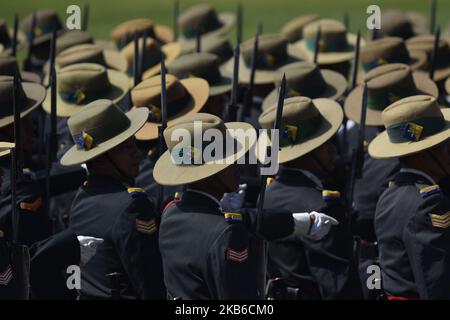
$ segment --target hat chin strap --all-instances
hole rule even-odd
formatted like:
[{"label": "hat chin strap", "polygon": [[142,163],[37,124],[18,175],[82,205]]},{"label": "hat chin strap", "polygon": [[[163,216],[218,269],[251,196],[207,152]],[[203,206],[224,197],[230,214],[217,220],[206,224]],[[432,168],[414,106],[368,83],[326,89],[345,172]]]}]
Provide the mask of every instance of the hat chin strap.
[{"label": "hat chin strap", "polygon": [[118,173],[120,178],[121,178],[121,181],[126,183],[130,186],[133,186],[134,184],[134,179],[132,178],[127,177],[127,176],[117,165],[110,156],[106,153],[105,152],[105,156],[106,158],[117,172]]},{"label": "hat chin strap", "polygon": [[445,177],[449,177],[450,175],[448,171],[445,168],[435,156],[433,153],[428,150],[427,149],[427,153],[432,160],[439,169],[443,172]]}]

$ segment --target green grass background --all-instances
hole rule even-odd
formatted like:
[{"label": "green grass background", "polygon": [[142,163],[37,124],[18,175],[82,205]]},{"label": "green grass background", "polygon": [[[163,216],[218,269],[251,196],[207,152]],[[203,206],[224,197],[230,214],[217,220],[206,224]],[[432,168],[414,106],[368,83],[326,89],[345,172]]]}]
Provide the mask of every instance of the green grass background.
[{"label": "green grass background", "polygon": [[[342,20],[346,11],[350,17],[350,30],[355,31],[360,27],[364,34],[367,16],[366,9],[371,4],[379,5],[382,10],[395,7],[404,10],[417,10],[429,15],[430,0],[180,0],[181,11],[194,4],[206,2],[213,4],[220,11],[235,11],[238,3],[242,3],[244,10],[244,39],[249,38],[255,33],[258,21],[262,21],[264,33],[273,32],[278,32],[288,20],[297,16],[308,13],[316,13],[324,17]],[[52,8],[58,11],[63,22],[67,19],[66,9],[70,4],[75,4],[83,8],[84,4],[88,2],[90,6],[90,16],[88,29],[96,38],[108,38],[110,32],[114,26],[125,20],[140,17],[147,17],[159,23],[172,26],[172,16],[173,0],[94,0],[88,1],[66,0],[0,0],[0,18],[4,18],[12,25],[14,14],[24,17],[37,9]],[[438,5],[437,23],[444,27],[449,23],[450,7],[450,0],[439,0]],[[235,39],[234,29],[230,34],[233,40]]]}]

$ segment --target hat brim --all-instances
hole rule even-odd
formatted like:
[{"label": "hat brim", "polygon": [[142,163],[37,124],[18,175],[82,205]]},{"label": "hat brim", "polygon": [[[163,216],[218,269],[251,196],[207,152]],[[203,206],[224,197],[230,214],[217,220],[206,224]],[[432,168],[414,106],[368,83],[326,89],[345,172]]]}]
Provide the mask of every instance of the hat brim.
[{"label": "hat brim", "polygon": [[[288,55],[286,60],[278,65],[277,68],[271,69],[256,69],[255,72],[254,84],[256,85],[273,84],[278,67],[279,68],[283,66],[294,62],[298,62],[298,59],[295,58]],[[239,82],[243,84],[247,84],[250,82],[251,72],[251,68],[246,65],[242,56],[240,56],[239,67]],[[226,62],[222,65],[221,70],[226,76],[232,77],[234,69],[234,58],[232,57]]]},{"label": "hat brim", "polygon": [[[353,59],[355,45],[356,45],[357,36],[355,34],[347,33],[348,50],[341,52],[323,52],[318,54],[317,63],[325,65],[339,63],[349,61]],[[306,41],[307,40],[303,39],[290,46],[289,52],[294,56],[312,62],[314,58],[314,52],[306,46]],[[361,47],[364,46],[365,42],[361,37]]]},{"label": "hat brim", "polygon": [[108,140],[103,142],[96,145],[90,150],[78,149],[76,145],[72,146],[63,156],[60,161],[62,165],[67,166],[79,164],[84,163],[106,152],[115,147],[134,135],[144,124],[146,120],[148,111],[144,109],[137,108],[125,113],[130,120],[130,125],[128,129]]},{"label": "hat brim", "polygon": [[[360,120],[362,98],[363,94],[363,85],[360,85],[350,92],[345,101],[344,106],[344,110],[346,117],[359,124]],[[438,96],[438,89],[435,83],[424,73],[416,72],[411,73],[417,90],[417,94],[421,94],[430,95],[436,97]],[[367,108],[366,119],[366,126],[383,126],[382,115],[382,110],[376,110]]]},{"label": "hat brim", "polygon": [[[335,100],[343,95],[347,88],[347,81],[344,76],[336,72],[329,70],[324,69],[320,71],[325,82],[325,87],[322,93],[317,97],[309,97],[312,98],[326,98],[330,99]],[[272,106],[277,103],[278,99],[278,88],[273,90],[269,94],[264,100],[262,104],[262,110],[264,111]]]},{"label": "hat brim", "polygon": [[[112,102],[118,103],[125,97],[130,88],[130,84],[129,77],[125,74],[121,72],[111,69],[107,69],[108,78],[111,85],[110,90],[101,96],[102,99],[108,99],[114,101]],[[62,99],[59,94],[57,94],[56,101],[57,106],[56,111],[58,117],[69,117],[81,110],[83,107],[93,101],[90,99],[86,100],[81,104],[76,104],[67,102]],[[50,92],[51,90],[50,86],[47,90],[48,95],[42,105],[43,109],[48,113],[51,113],[51,105]]]},{"label": "hat brim", "polygon": [[12,148],[16,147],[14,143],[6,142],[0,142],[0,158],[9,154],[10,154]]},{"label": "hat brim", "polygon": [[[233,26],[235,22],[236,17],[234,13],[228,12],[225,12],[218,14],[218,20],[222,23],[221,27],[215,30],[205,33],[201,35],[201,39],[205,37],[214,37],[221,36],[227,33]],[[182,52],[185,53],[191,53],[195,50],[196,46],[196,39],[194,38],[187,39],[181,36],[180,35],[179,43],[181,44]]]},{"label": "hat brim", "polygon": [[[161,51],[164,53],[165,57],[165,64],[167,65],[174,61],[181,53],[181,45],[178,43],[170,43],[161,47]],[[150,68],[145,71],[144,70],[143,77],[141,78],[146,79],[152,77],[160,73],[161,68],[161,64],[157,62],[157,64]]]},{"label": "hat brim", "polygon": [[[207,81],[203,79],[199,78],[188,78],[180,80],[181,85],[182,84],[190,98],[185,108],[179,113],[167,119],[167,125],[170,126],[174,120],[187,115],[197,113],[203,108],[207,101],[209,97],[209,85]],[[146,122],[144,126],[136,134],[136,140],[153,140],[158,138],[159,134],[159,128],[161,125],[161,123],[150,122]]]},{"label": "hat brim", "polygon": [[22,81],[27,82],[31,82],[40,84],[41,83],[41,79],[39,75],[31,72],[26,71],[22,71],[20,72],[22,80]]},{"label": "hat brim", "polygon": [[[41,85],[37,83],[29,82],[22,82],[22,87],[26,97],[24,104],[20,113],[20,118],[23,118],[39,106],[44,100],[46,96],[46,89]],[[7,116],[0,119],[0,128],[14,123],[14,115],[12,114]]]},{"label": "hat brim", "polygon": [[[243,157],[256,143],[256,131],[255,134],[250,136],[250,140],[245,143],[240,150],[224,158],[222,163],[217,163],[211,162],[199,165],[180,165],[174,164],[171,158],[171,154],[169,150],[164,153],[156,162],[153,172],[153,177],[158,184],[169,186],[183,185],[199,181],[212,176],[222,171],[239,159]],[[232,130],[241,129],[245,131],[250,130],[255,130],[251,124],[240,122],[230,122],[225,124],[226,128]]]},{"label": "hat brim", "polygon": [[[309,137],[303,142],[285,147],[281,147],[278,153],[278,160],[280,164],[288,162],[301,157],[321,146],[335,135],[342,123],[343,119],[343,114],[341,106],[336,102],[332,100],[323,98],[316,99],[312,99],[314,104],[323,117],[322,123],[315,133]],[[265,150],[265,146],[264,139],[259,139],[257,150]],[[267,131],[265,131],[261,134],[267,135]],[[259,156],[258,154],[259,161],[263,161]],[[265,141],[269,141],[266,138]]]},{"label": "hat brim", "polygon": [[383,159],[400,157],[420,152],[433,147],[448,139],[450,136],[450,109],[440,109],[445,119],[445,125],[441,132],[431,136],[427,137],[422,140],[415,142],[392,143],[389,138],[386,130],[375,137],[369,145],[368,152],[371,157],[377,159]]}]

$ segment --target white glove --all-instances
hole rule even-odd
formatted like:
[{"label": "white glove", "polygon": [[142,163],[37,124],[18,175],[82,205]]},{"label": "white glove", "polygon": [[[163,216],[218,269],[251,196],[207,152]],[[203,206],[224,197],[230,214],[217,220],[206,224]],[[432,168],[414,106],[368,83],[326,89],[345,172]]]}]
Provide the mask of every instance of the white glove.
[{"label": "white glove", "polygon": [[225,193],[220,201],[221,208],[223,212],[238,212],[242,207],[244,203],[247,185],[245,184],[240,184],[238,190],[234,192],[229,193]]},{"label": "white glove", "polygon": [[325,214],[314,211],[310,213],[293,213],[293,216],[295,224],[294,235],[306,236],[314,240],[319,240],[328,234],[332,226],[338,225],[339,223],[337,220]]},{"label": "white glove", "polygon": [[77,236],[77,238],[80,244],[80,265],[84,265],[95,255],[98,245],[104,242],[104,239],[87,236]]}]

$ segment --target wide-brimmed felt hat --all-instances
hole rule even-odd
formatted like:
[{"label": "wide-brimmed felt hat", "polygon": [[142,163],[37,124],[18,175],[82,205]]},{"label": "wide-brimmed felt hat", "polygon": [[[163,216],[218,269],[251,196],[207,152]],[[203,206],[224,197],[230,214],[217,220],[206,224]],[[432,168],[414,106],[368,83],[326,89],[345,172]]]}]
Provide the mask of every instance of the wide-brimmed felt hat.
[{"label": "wide-brimmed felt hat", "polygon": [[[57,82],[57,116],[62,117],[68,117],[80,111],[93,101],[100,99],[108,99],[117,103],[123,99],[129,90],[130,86],[129,77],[125,74],[116,70],[108,69],[98,64],[88,63],[80,63],[67,66],[58,70],[56,74]],[[44,110],[49,114],[51,111],[50,87],[48,90],[48,94],[47,98],[42,105]]]},{"label": "wide-brimmed felt hat", "polygon": [[[160,157],[156,163],[153,172],[153,176],[158,184],[173,186],[193,183],[212,176],[222,171],[244,156],[254,145],[256,141],[256,131],[250,124],[241,122],[231,122],[225,123],[218,117],[210,114],[202,113],[192,115],[183,117],[172,123],[164,132],[164,137],[168,150]],[[206,134],[212,130],[216,133],[214,142],[210,141],[202,141],[200,147],[195,140],[200,139]],[[184,140],[180,141],[180,137],[175,135],[182,130],[190,135],[187,142]],[[227,145],[234,145],[236,148],[228,148]],[[245,134],[239,136],[239,131]],[[214,149],[215,155],[211,154]]]},{"label": "wide-brimmed felt hat", "polygon": [[281,33],[287,40],[291,43],[297,42],[303,38],[303,30],[306,25],[312,22],[319,20],[321,16],[314,14],[309,15],[303,15],[298,17],[291,20],[282,28]]},{"label": "wide-brimmed felt hat", "polygon": [[113,29],[111,33],[111,38],[113,42],[118,49],[122,48],[134,39],[134,34],[137,33],[141,35],[146,32],[147,37],[157,40],[161,44],[165,44],[175,41],[173,32],[170,28],[162,25],[157,24],[149,19],[143,18],[139,18],[126,21],[120,24]]},{"label": "wide-brimmed felt hat", "polygon": [[235,20],[235,14],[231,12],[217,13],[212,5],[205,3],[193,6],[182,12],[179,16],[177,21],[180,32],[179,41],[184,49],[182,51],[188,51],[195,47],[197,33],[200,33],[201,38],[208,36],[218,36],[223,35],[229,31],[234,24]]},{"label": "wide-brimmed felt hat", "polygon": [[[34,32],[34,38],[32,51],[35,56],[39,58],[44,60],[48,58],[53,27],[54,26],[56,27],[57,35],[58,36],[65,32],[62,24],[56,11],[51,9],[43,9],[35,11],[36,17],[36,22]],[[33,14],[31,14],[26,17],[20,22],[20,28],[26,36],[28,41],[30,40],[30,32],[32,25]]]},{"label": "wide-brimmed felt hat", "polygon": [[[436,60],[434,75],[433,80],[437,82],[441,81],[447,78],[450,74],[450,50],[449,43],[442,39],[439,42],[438,49],[436,55],[437,59]],[[423,35],[421,36],[414,37],[405,42],[407,46],[410,50],[414,50],[423,51],[427,55],[428,59],[426,64],[421,68],[428,71],[431,60],[432,53],[434,46],[435,39],[434,35]]]},{"label": "wide-brimmed felt hat", "polygon": [[0,142],[0,158],[9,154],[10,154],[12,148],[16,147],[14,143],[6,142]]},{"label": "wide-brimmed felt hat", "polygon": [[231,90],[232,79],[228,76],[222,74],[220,70],[220,60],[213,54],[203,52],[199,53],[194,53],[182,56],[178,58],[169,65],[168,66],[168,72],[180,79],[192,77],[204,78],[209,83],[210,89],[209,95],[212,96],[223,94]]},{"label": "wide-brimmed felt hat", "polygon": [[0,56],[0,75],[4,75],[13,76],[20,73],[20,76],[23,82],[31,82],[38,83],[42,82],[40,76],[34,73],[25,71],[19,71],[19,66],[18,66],[16,58],[12,56]]},{"label": "wide-brimmed felt hat", "polygon": [[[200,43],[201,51],[210,53],[214,54],[218,56],[220,60],[220,64],[222,64],[229,60],[233,55],[233,49],[231,44],[228,38],[224,35],[208,35],[201,37]],[[188,46],[186,45],[182,46],[182,54],[187,54],[196,52],[196,43],[192,43],[192,45]]]},{"label": "wide-brimmed felt hat", "polygon": [[87,32],[82,31],[78,30],[69,30],[58,36],[55,45],[56,51],[56,55],[63,51],[69,48],[77,45],[86,44],[90,44],[94,43],[94,39],[93,39],[92,35]]},{"label": "wide-brimmed felt hat", "polygon": [[[287,40],[282,36],[278,34],[269,34],[265,35],[260,35],[259,40],[257,62],[255,72],[254,85],[270,84],[273,83],[276,70],[287,64],[298,61],[298,59],[289,56],[287,50]],[[242,83],[249,83],[250,79],[254,41],[254,37],[242,43],[240,49],[241,51],[239,67],[239,81]],[[232,78],[234,66],[234,58],[232,58],[224,64],[223,71]]]},{"label": "wide-brimmed felt hat", "polygon": [[404,40],[399,37],[387,37],[367,42],[360,52],[360,60],[365,72],[367,72],[381,65],[392,63],[401,63],[409,65],[414,70],[421,68],[426,64],[427,58],[426,54],[424,52],[417,50],[408,50]]},{"label": "wide-brimmed felt hat", "polygon": [[274,79],[276,88],[265,98],[262,105],[262,109],[266,110],[277,103],[279,87],[282,81],[283,75],[286,75],[287,87],[286,94],[286,98],[297,96],[305,96],[313,99],[320,98],[327,98],[335,100],[341,97],[347,89],[347,81],[344,76],[334,71],[324,69],[320,70],[317,65],[309,62],[297,62],[285,66],[279,69],[276,74]]},{"label": "wide-brimmed felt hat", "polygon": [[[0,19],[0,43],[5,49],[7,51],[11,49],[13,38],[13,32],[14,32],[12,28],[8,28],[7,22],[3,19]],[[26,43],[26,37],[24,33],[20,30],[17,30],[17,48],[19,49],[23,47]]]},{"label": "wide-brimmed felt hat", "polygon": [[[145,57],[144,62],[145,62],[143,75],[142,76],[143,79],[149,78],[159,73],[160,73],[161,61],[161,56],[164,56],[165,63],[168,64],[175,60],[179,56],[181,52],[181,47],[179,43],[171,43],[161,46],[153,39],[147,38],[145,42],[145,48],[144,53]],[[129,42],[120,52],[126,59],[128,67],[127,68],[129,76],[133,74],[134,50],[134,42]],[[140,51],[144,42],[143,38],[138,38],[138,47]]]},{"label": "wide-brimmed felt hat", "polygon": [[394,103],[384,110],[382,116],[384,126],[386,130],[380,134],[370,143],[368,151],[371,157],[378,159],[400,157],[420,152],[436,146],[450,137],[450,109],[442,108],[438,103],[436,98],[424,95],[418,95],[405,98]]},{"label": "wide-brimmed felt hat", "polygon": [[148,110],[144,108],[137,108],[125,113],[111,100],[103,99],[93,101],[79,112],[69,118],[67,123],[72,137],[75,144],[65,153],[61,159],[61,164],[66,166],[84,163],[112,149],[134,135],[144,124],[148,114]]},{"label": "wide-brimmed felt hat", "polygon": [[[388,64],[376,68],[372,70],[366,75],[365,80],[368,88],[366,122],[367,126],[383,126],[382,115],[382,111],[394,102],[406,97],[416,95],[425,95],[438,96],[438,89],[435,83],[424,74],[419,72],[413,72],[410,67],[404,64]],[[360,122],[361,109],[364,86],[360,85],[349,93],[344,104],[344,110],[347,117],[357,123]]]},{"label": "wide-brimmed felt hat", "polygon": [[[19,82],[17,95],[18,99],[17,106],[19,109],[21,118],[27,115],[41,104],[46,95],[46,91],[44,87],[39,84],[30,82]],[[14,76],[0,76],[0,128],[12,124],[14,121],[13,103],[14,89],[13,91],[14,83]]]},{"label": "wide-brimmed felt hat", "polygon": [[[382,10],[381,17],[381,29],[378,30],[379,35],[383,37],[399,37],[405,40],[414,36],[418,34],[427,33],[426,27],[427,27],[426,17],[422,14],[417,12],[407,11],[407,12],[394,9],[388,9]],[[373,31],[369,31],[368,35],[370,40],[371,39]]]},{"label": "wide-brimmed felt hat", "polygon": [[[309,23],[303,28],[303,39],[290,46],[290,53],[296,57],[303,58],[308,61],[313,61],[315,47],[317,34],[319,27],[321,31],[321,38],[319,44],[319,51],[317,61],[318,65],[327,64],[334,64],[349,61],[353,59],[353,53],[357,38],[355,34],[348,33],[346,27],[339,21],[328,19],[323,19]],[[361,47],[363,47],[365,42],[361,38]]]},{"label": "wide-brimmed felt hat", "polygon": [[[209,96],[209,86],[207,81],[203,79],[193,77],[181,80],[170,74],[166,74],[167,121],[169,125],[177,118],[191,114],[197,113],[203,108],[207,101]],[[131,90],[131,96],[132,104],[136,107],[143,107],[149,109],[150,111],[147,121],[140,131],[136,135],[137,140],[153,140],[158,138],[159,130],[159,126],[161,126],[161,76],[156,76],[151,78],[144,80]]]},{"label": "wide-brimmed felt hat", "polygon": [[[341,125],[343,118],[343,114],[341,106],[334,100],[322,98],[316,99],[311,99],[307,97],[294,97],[285,100],[279,134],[279,145],[278,160],[280,164],[285,163],[305,155],[322,145],[335,135]],[[276,115],[277,106],[273,105],[272,107],[263,112],[259,118],[259,123],[263,129],[267,129],[262,133],[266,137],[260,136],[258,140],[258,146],[257,150],[265,150],[265,144],[271,139],[267,134],[274,126]]]}]

